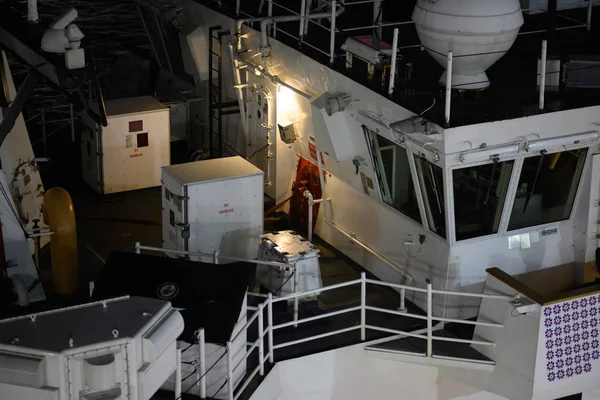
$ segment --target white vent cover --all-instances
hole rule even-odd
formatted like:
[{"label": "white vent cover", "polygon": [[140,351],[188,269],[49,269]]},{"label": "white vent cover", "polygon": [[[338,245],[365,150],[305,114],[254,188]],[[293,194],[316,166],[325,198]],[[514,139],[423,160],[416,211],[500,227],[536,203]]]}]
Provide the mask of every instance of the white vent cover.
[{"label": "white vent cover", "polygon": [[[453,51],[452,88],[470,90],[487,88],[490,84],[485,71],[503,56],[512,46],[524,21],[519,0],[418,0],[412,17],[422,44],[429,53],[442,67],[446,68],[448,51]],[[441,84],[445,85],[447,80],[445,72],[440,79]]]}]

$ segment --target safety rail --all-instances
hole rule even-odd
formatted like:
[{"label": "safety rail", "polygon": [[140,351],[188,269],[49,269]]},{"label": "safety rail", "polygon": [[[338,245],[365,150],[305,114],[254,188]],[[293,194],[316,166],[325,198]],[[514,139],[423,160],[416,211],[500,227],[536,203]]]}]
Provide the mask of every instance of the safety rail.
[{"label": "safety rail", "polygon": [[[337,23],[337,18],[339,11],[351,6],[370,3],[381,3],[381,1],[369,0],[348,1],[340,0],[328,0],[323,2],[330,9],[325,13],[318,13],[327,15],[316,20],[311,13],[310,1],[306,0],[300,1],[300,10],[295,10],[289,6],[272,0],[262,0],[258,10],[254,11],[249,9],[243,12],[241,0],[235,0],[235,13],[239,19],[238,23],[257,22],[267,19],[272,21],[273,28],[262,34],[266,36],[270,35],[275,38],[280,33],[298,41],[302,45],[308,47],[329,58],[329,62],[333,65],[338,55],[336,51],[339,46],[338,34],[347,35],[355,32],[376,30],[379,37],[383,37],[382,30],[387,29],[393,29],[393,39],[390,70],[391,71],[387,86],[388,95],[393,96],[396,89],[397,61],[401,50],[417,48],[426,49],[421,43],[399,44],[399,27],[414,25],[414,21],[410,20],[389,22],[373,21],[366,25],[359,26],[338,28]],[[473,84],[472,82],[463,84],[452,83],[453,57],[462,57],[481,56],[481,54],[454,55],[450,52],[442,55],[447,58],[447,76],[444,115],[444,122],[446,127],[450,127],[452,89],[461,90],[461,86]],[[556,31],[585,28],[587,32],[591,32],[594,0],[569,2],[569,5],[587,6],[587,16],[585,20],[579,20],[559,13],[558,17],[562,18],[571,23],[571,25],[556,27]],[[310,43],[304,39],[310,25],[315,25],[329,34],[329,49],[318,48],[323,42]],[[293,22],[299,22],[299,32],[297,36],[288,29],[284,30],[278,27],[278,23]],[[545,85],[541,85],[540,90],[540,110],[544,110],[544,99]],[[547,29],[518,32],[518,35],[525,35],[545,33]],[[548,6],[523,9],[522,12],[543,11],[549,10]],[[274,15],[273,11],[275,7],[285,12],[285,15]],[[222,0],[212,0],[224,8],[226,1]],[[320,22],[322,18],[330,21],[329,26]],[[263,11],[265,4],[268,9],[265,17]],[[280,22],[277,18],[284,18]]]},{"label": "safety rail", "polygon": [[[433,357],[433,341],[439,341],[488,346],[495,346],[494,342],[481,340],[434,336],[434,332],[445,322],[497,328],[503,328],[504,324],[491,322],[464,320],[433,316],[433,295],[455,296],[506,301],[512,301],[519,297],[518,293],[512,296],[498,294],[458,292],[433,289],[432,283],[428,280],[426,288],[422,288],[368,279],[364,271],[358,279],[304,292],[276,298],[271,294],[266,295],[266,301],[259,304],[254,313],[249,316],[244,326],[226,344],[227,362],[227,370],[228,400],[237,400],[257,375],[264,376],[266,363],[275,363],[274,351],[276,350],[332,336],[360,330],[360,340],[365,342],[367,330],[378,331],[402,337],[414,337],[428,341],[426,357]],[[360,304],[355,306],[318,315],[275,324],[273,316],[273,305],[280,302],[288,302],[326,292],[359,284],[361,288]],[[391,287],[395,289],[427,294],[426,312],[424,315],[388,309],[367,305],[367,291],[368,285]],[[360,312],[360,324],[286,342],[274,343],[274,333],[278,330],[353,312]],[[427,328],[417,331],[404,331],[366,323],[366,311],[378,312],[427,321]],[[231,352],[232,344],[243,332],[247,332],[256,321],[258,333],[256,341],[246,343],[248,348],[243,358],[234,365]],[[258,365],[251,371],[234,388],[234,374],[249,358],[256,349],[258,353]],[[205,356],[200,350],[200,365],[204,366]],[[201,382],[201,387],[205,387],[205,382]],[[198,335],[203,341],[204,335]],[[434,321],[438,322],[434,328]],[[201,380],[206,379],[202,375]]]},{"label": "safety rail", "polygon": [[[296,286],[294,286],[294,293],[286,296],[276,297],[272,293],[266,294],[248,292],[247,296],[262,299],[256,308],[248,305],[247,309],[254,312],[249,315],[243,327],[227,342],[225,352],[227,359],[227,376],[224,384],[228,385],[228,400],[237,400],[257,374],[264,377],[266,363],[275,363],[274,351],[280,349],[332,336],[360,330],[360,340],[365,342],[367,330],[377,331],[400,336],[420,338],[427,341],[427,357],[433,357],[433,341],[440,341],[489,346],[495,346],[494,342],[479,340],[434,336],[434,332],[440,324],[451,323],[498,328],[503,328],[504,324],[492,322],[464,320],[434,316],[433,311],[433,295],[439,295],[510,301],[517,300],[521,296],[518,292],[513,296],[497,294],[460,292],[434,289],[429,279],[425,288],[387,282],[367,278],[363,271],[361,278],[295,294]],[[298,303],[300,299],[360,284],[360,303],[343,309],[300,319],[298,314]],[[401,292],[414,292],[426,295],[426,310],[425,315],[371,306],[367,304],[367,291],[368,285],[392,288]],[[360,324],[286,342],[274,343],[274,333],[279,330],[297,326],[306,323],[360,311]],[[400,317],[418,319],[427,322],[424,331],[404,331],[366,323],[366,311],[383,313]],[[208,253],[176,250],[145,246],[137,242],[134,251],[139,254],[143,250],[213,258],[213,261],[224,260],[238,261],[295,269],[286,264],[277,262],[246,259],[237,257],[221,257]],[[234,366],[230,347],[242,334],[247,331],[257,322],[257,340],[246,343],[247,348],[243,357]],[[199,359],[198,382],[201,396],[206,396],[206,361],[204,332],[201,328],[196,335],[199,346]],[[273,305],[280,302],[288,302],[294,305],[293,320],[275,325],[274,320]],[[234,388],[234,374],[251,356],[256,349],[258,353],[258,365]],[[434,320],[437,324],[434,328]]]}]

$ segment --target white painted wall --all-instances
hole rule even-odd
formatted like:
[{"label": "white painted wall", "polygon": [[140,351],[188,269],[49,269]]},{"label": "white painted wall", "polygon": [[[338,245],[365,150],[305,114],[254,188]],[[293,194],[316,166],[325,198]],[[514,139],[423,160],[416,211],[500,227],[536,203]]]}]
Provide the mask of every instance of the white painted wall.
[{"label": "white painted wall", "polygon": [[251,397],[252,400],[363,400],[368,399],[389,400],[393,399],[446,400],[500,400],[504,398],[463,383],[451,374],[459,369],[459,374],[478,376],[482,371],[443,367],[433,364],[417,364],[408,362],[406,357],[402,357],[397,360],[380,357],[375,353],[370,353],[363,350],[363,345],[358,345],[278,363]]},{"label": "white painted wall", "polygon": [[[23,116],[21,113],[16,121],[13,129],[8,135],[0,148],[0,160],[4,174],[13,194],[13,198],[17,198],[16,205],[24,224],[29,230],[34,225],[32,219],[39,219],[43,226],[42,207],[44,188],[35,161],[35,157]],[[1,58],[7,72],[7,78],[10,97],[14,98],[17,94],[5,53],[1,52]],[[42,237],[41,244],[45,245],[49,241],[48,237]],[[35,251],[31,240],[30,246],[31,252]],[[0,111],[0,121],[3,117],[1,109]]]},{"label": "white painted wall", "polygon": [[[442,239],[382,202],[371,157],[361,129],[351,129],[351,139],[356,147],[356,156],[365,160],[359,170],[374,181],[375,187],[365,195],[361,178],[350,161],[337,162],[325,154],[323,167],[327,172],[326,195],[332,199],[333,221],[369,246],[400,265],[408,265],[416,286],[425,286],[425,278],[432,278],[434,288],[481,292],[486,276],[485,269],[494,266],[511,273],[520,273],[565,263],[582,262],[584,248],[592,245],[584,240],[588,219],[590,168],[586,165],[572,220],[519,230],[518,234],[536,232],[548,227],[559,227],[559,234],[543,237],[527,249],[508,250],[508,237],[512,232],[455,243]],[[471,148],[477,148],[484,143],[489,147],[508,142],[549,138],[598,129],[600,106],[448,129],[431,126],[438,133],[427,137],[415,135],[418,140],[432,143],[426,148],[440,151],[439,165],[446,169],[445,182],[447,188],[451,187],[450,167],[465,166],[459,159],[459,154]],[[314,99],[326,92],[348,94],[354,101],[346,112],[356,119],[357,128],[365,121],[364,113],[382,122],[368,125],[370,129],[382,136],[397,143],[398,139],[385,125],[412,116],[412,112],[270,37],[271,56],[267,63],[270,72]],[[290,147],[282,143],[277,135],[275,188],[269,189],[278,202],[289,197],[298,155],[316,163],[309,151],[309,146],[316,135],[313,125],[310,101],[281,86],[276,92],[277,122],[298,121],[300,139]],[[318,235],[381,279],[394,282],[400,281],[400,274],[358,248],[326,224],[324,210],[321,206],[316,231]],[[195,22],[207,26],[219,25],[235,29],[235,22],[208,8],[194,3]],[[242,56],[256,64],[263,63],[259,53],[260,34],[244,26],[243,48],[250,50]],[[466,318],[476,316],[479,301],[463,300],[459,303],[450,301],[446,316]],[[420,233],[427,236],[421,255],[414,260],[407,257],[404,241],[416,241]],[[446,189],[445,208],[447,213],[453,210],[451,192]],[[506,204],[504,219],[508,220],[513,201],[509,198]],[[444,299],[436,297],[435,314],[440,313]],[[269,80],[252,76],[252,81],[262,80],[267,85],[272,85]],[[447,231],[452,232],[454,228],[448,215]],[[422,298],[411,296],[412,300],[423,306]],[[516,187],[519,177],[515,175],[511,184]],[[228,85],[232,85],[232,77],[228,77]]]}]

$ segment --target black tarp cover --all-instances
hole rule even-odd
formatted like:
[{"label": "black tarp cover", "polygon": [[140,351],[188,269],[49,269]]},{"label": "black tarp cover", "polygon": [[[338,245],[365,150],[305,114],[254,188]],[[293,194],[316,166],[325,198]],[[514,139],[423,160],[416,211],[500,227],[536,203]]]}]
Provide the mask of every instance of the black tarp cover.
[{"label": "black tarp cover", "polygon": [[125,295],[149,297],[169,300],[174,307],[184,309],[180,311],[184,319],[185,325],[184,331],[179,339],[190,343],[194,341],[194,331],[201,327],[205,328],[206,342],[224,344],[231,339],[232,333],[240,314],[242,303],[255,272],[255,264],[248,263],[214,264],[140,254],[112,251],[102,272],[95,285],[93,300],[98,300]]}]

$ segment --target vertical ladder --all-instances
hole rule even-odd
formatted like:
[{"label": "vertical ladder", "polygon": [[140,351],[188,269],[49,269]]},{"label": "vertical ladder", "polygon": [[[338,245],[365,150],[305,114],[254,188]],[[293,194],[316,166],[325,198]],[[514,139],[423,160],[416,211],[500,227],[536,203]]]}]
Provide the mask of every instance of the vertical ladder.
[{"label": "vertical ladder", "polygon": [[[227,30],[222,29],[221,26],[209,27],[209,84],[208,88],[209,106],[209,127],[208,131],[209,153],[210,158],[223,157],[224,153],[223,126],[223,116],[240,113],[239,105],[238,101],[223,101],[223,38],[232,34]],[[218,143],[215,149],[214,138],[217,137]],[[215,72],[216,74],[216,84],[215,81]]]}]

